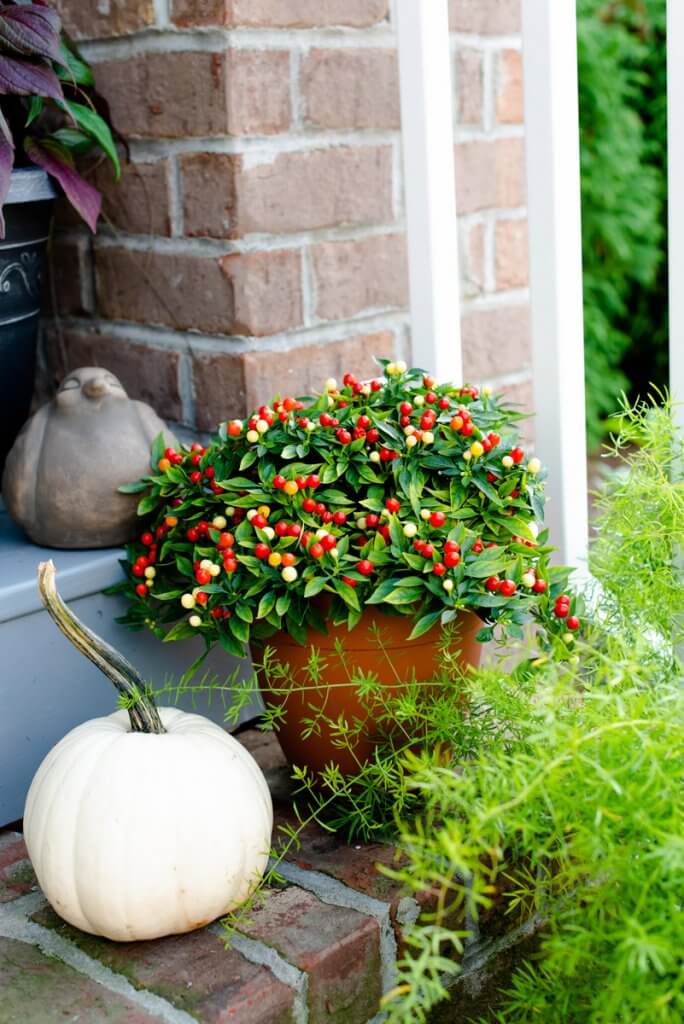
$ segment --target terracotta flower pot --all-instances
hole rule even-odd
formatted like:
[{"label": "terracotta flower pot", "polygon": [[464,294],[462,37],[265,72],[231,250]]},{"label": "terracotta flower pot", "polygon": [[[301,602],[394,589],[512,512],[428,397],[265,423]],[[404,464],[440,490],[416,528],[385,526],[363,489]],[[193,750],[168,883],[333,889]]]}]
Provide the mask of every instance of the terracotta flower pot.
[{"label": "terracotta flower pot", "polygon": [[[262,668],[257,672],[264,701],[268,708],[283,708],[285,713],[277,728],[276,734],[289,763],[319,773],[333,761],[344,774],[356,774],[361,763],[371,757],[381,733],[368,702],[361,699],[351,678],[359,673],[372,674],[394,697],[410,681],[429,681],[439,674],[439,642],[443,633],[439,625],[414,641],[408,639],[414,623],[409,617],[390,615],[368,607],[357,627],[350,632],[346,626],[329,626],[327,635],[310,630],[305,646],[298,645],[287,633],[281,632],[268,639],[266,646],[276,649],[275,661],[289,668],[284,674],[270,672],[268,681]],[[458,637],[455,643],[463,666],[478,666],[482,646],[474,639],[483,624],[475,613],[463,611],[457,617]],[[351,749],[336,745],[329,722],[337,722],[341,716],[350,725],[357,720],[364,723]],[[308,669],[313,648],[323,662],[318,680],[313,681]],[[306,722],[322,711],[327,721],[319,720],[318,729],[306,736]],[[343,646],[343,656],[335,649],[338,642]],[[380,628],[380,645],[374,628]]]}]

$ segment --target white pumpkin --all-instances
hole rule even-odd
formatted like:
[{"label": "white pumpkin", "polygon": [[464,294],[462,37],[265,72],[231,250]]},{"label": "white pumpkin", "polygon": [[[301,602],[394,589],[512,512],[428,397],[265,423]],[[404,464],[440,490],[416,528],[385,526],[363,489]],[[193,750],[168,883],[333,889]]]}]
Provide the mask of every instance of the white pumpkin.
[{"label": "white pumpkin", "polygon": [[[223,729],[207,719],[171,708],[157,709],[147,696],[136,705],[136,714],[123,711],[78,725],[49,752],[37,771],[27,797],[24,821],[25,840],[39,883],[54,909],[67,921],[85,931],[121,941],[153,938],[193,930],[227,913],[245,900],[261,878],[267,864],[273,820],[271,799],[263,774],[249,753]],[[41,594],[51,615],[70,639],[116,683],[129,692],[140,679],[129,664],[76,620],[54,590],[54,569],[49,562],[39,570]]]}]

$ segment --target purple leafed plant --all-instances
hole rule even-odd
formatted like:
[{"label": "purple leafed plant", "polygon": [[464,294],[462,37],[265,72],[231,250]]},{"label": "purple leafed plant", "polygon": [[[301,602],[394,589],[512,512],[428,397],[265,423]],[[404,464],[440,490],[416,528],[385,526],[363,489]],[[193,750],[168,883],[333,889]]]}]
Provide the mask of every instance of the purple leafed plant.
[{"label": "purple leafed plant", "polygon": [[13,168],[35,165],[45,170],[58,182],[66,196],[91,229],[95,231],[101,204],[101,194],[76,169],[76,158],[95,153],[110,160],[118,178],[120,174],[119,158],[109,124],[106,104],[94,89],[94,79],[90,67],[80,56],[62,29],[59,15],[46,0],[12,0],[0,4],[0,237],[4,237],[5,228],[2,208],[7,198]]}]

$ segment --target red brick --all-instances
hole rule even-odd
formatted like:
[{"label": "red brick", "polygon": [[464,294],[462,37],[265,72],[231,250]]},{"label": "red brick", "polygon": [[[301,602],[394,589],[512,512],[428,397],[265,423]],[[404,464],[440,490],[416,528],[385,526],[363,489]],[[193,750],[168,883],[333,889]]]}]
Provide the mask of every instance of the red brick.
[{"label": "red brick", "polygon": [[169,161],[163,160],[152,163],[123,163],[121,180],[116,181],[110,164],[101,164],[94,182],[103,193],[103,223],[109,222],[117,229],[128,233],[170,236],[169,183]]},{"label": "red brick", "polygon": [[464,273],[466,284],[466,290],[468,294],[477,294],[485,288],[485,226],[481,224],[475,224],[467,230],[465,237],[465,262]]},{"label": "red brick", "polygon": [[154,53],[98,64],[96,70],[99,90],[109,102],[113,121],[123,135],[168,137],[189,136],[208,136],[226,133],[228,129],[226,60],[224,55],[196,52],[181,53]]},{"label": "red brick", "polygon": [[174,24],[180,27],[207,26],[224,26],[230,24],[232,0],[171,0],[171,18]]},{"label": "red brick", "polygon": [[301,64],[301,84],[305,121],[311,126],[330,129],[395,129],[400,127],[399,95],[397,57],[394,51],[364,48],[356,50],[312,49]]},{"label": "red brick", "polygon": [[520,0],[449,0],[450,28],[455,31],[483,34],[505,34],[519,32],[521,23],[520,8]]},{"label": "red brick", "polygon": [[97,300],[99,312],[108,319],[167,325],[179,330],[195,330],[224,334],[231,333],[234,313],[232,290],[228,279],[221,269],[218,258],[149,252],[132,251],[122,248],[107,247],[96,250]]},{"label": "red brick", "polygon": [[206,1024],[292,1024],[293,991],[263,967],[249,962],[234,950],[225,948],[221,938],[204,929],[189,934],[133,943],[115,943],[82,933],[68,925],[49,909],[34,914],[33,919],[74,943],[87,954],[115,972],[127,976],[135,987],[153,992]]},{"label": "red brick", "polygon": [[47,314],[64,316],[88,314],[93,312],[88,299],[85,277],[89,272],[89,262],[88,243],[83,241],[69,241],[54,234],[48,246],[47,257],[47,272],[45,278],[43,293],[43,309]]},{"label": "red brick", "polygon": [[83,366],[104,366],[118,377],[131,398],[147,402],[164,418],[177,421],[182,420],[182,402],[179,389],[180,355],[176,351],[159,348],[96,332],[81,332],[68,329],[62,331],[62,347],[56,344],[56,338],[53,331],[49,351],[49,360],[53,381],[60,381],[70,370]]},{"label": "red brick", "polygon": [[496,247],[496,286],[499,291],[511,288],[525,287],[528,282],[528,227],[526,219],[497,220],[495,231]]},{"label": "red brick", "polygon": [[510,305],[488,310],[477,310],[466,312],[462,318],[462,336],[464,356],[464,378],[478,383],[518,371],[529,366],[531,357],[529,311],[527,305]]},{"label": "red brick", "polygon": [[0,989],[2,996],[0,1019],[8,1023],[41,1024],[50,1021],[86,1021],[90,1024],[155,1024],[160,1018],[149,1015],[124,996],[115,993],[80,974],[71,967],[54,958],[45,955],[35,947],[23,942],[0,937]]},{"label": "red brick", "polygon": [[238,158],[229,155],[209,153],[196,153],[180,157],[183,221],[185,235],[225,238],[231,235],[234,224],[235,198],[235,170]]},{"label": "red brick", "polygon": [[236,135],[269,134],[286,131],[290,123],[290,55],[284,51],[232,50],[229,55],[228,101],[228,133]]},{"label": "red brick", "polygon": [[28,858],[28,854],[22,837],[19,833],[12,831],[2,831],[0,835],[0,904],[13,900],[31,891],[36,885],[36,880]]},{"label": "red brick", "polygon": [[239,353],[228,351],[194,352],[193,367],[198,429],[212,431],[223,420],[243,414],[270,400],[277,394],[304,394],[321,388],[324,381],[331,376],[341,378],[347,370],[363,377],[374,375],[378,370],[372,356],[389,357],[393,354],[393,334],[386,330],[374,334],[358,336],[341,341],[306,345],[282,351],[258,350],[251,352]]},{"label": "red brick", "polygon": [[381,994],[379,928],[376,920],[352,910],[323,903],[314,896],[294,886],[281,891],[267,891],[264,903],[252,912],[250,921],[242,930],[248,935],[273,947],[291,963],[307,973],[309,982],[308,992],[310,1024],[364,1024],[377,1013]]},{"label": "red brick", "polygon": [[487,141],[474,141],[457,144],[455,151],[457,202],[459,213],[467,213],[487,208],[506,207],[515,207],[525,204],[524,142],[520,137]]},{"label": "red brick", "polygon": [[478,125],[482,123],[483,115],[483,63],[482,52],[478,50],[465,48],[459,48],[456,55],[456,87],[457,115],[459,123],[466,125]]},{"label": "red brick", "polygon": [[303,320],[301,283],[302,279],[301,256],[297,250],[228,255],[220,260],[220,266],[232,286],[234,316],[231,332],[260,336],[276,333],[301,325]]},{"label": "red brick", "polygon": [[497,63],[497,81],[496,118],[499,123],[522,123],[524,119],[524,102],[522,56],[519,50],[507,49],[499,53]]},{"label": "red brick", "polygon": [[103,38],[117,36],[141,30],[153,24],[155,19],[154,8],[154,0],[109,0],[104,6],[100,0],[56,0],[55,5],[62,17],[65,30],[75,38]]},{"label": "red brick", "polygon": [[374,146],[355,147],[342,146],[326,149],[281,153],[264,163],[241,168],[236,177],[237,226],[240,233],[259,232],[281,233],[344,225],[384,223],[392,219],[392,161],[390,147]]},{"label": "red brick", "polygon": [[178,53],[155,53],[99,64],[96,70],[99,89],[109,102],[113,121],[122,134],[131,136],[172,137],[191,137],[230,134],[267,134],[286,129],[289,124],[290,106],[289,56],[286,52],[234,51],[223,53],[186,52]]},{"label": "red brick", "polygon": [[311,27],[336,25],[361,28],[386,20],[388,12],[388,0],[286,0],[232,0],[231,24],[257,27],[266,26],[284,28]]},{"label": "red brick", "polygon": [[386,235],[346,242],[329,242],[312,247],[311,256],[314,279],[314,293],[316,297],[315,316],[325,320],[351,317],[365,310],[376,308],[402,308],[408,304],[408,289],[406,240],[403,235]]}]

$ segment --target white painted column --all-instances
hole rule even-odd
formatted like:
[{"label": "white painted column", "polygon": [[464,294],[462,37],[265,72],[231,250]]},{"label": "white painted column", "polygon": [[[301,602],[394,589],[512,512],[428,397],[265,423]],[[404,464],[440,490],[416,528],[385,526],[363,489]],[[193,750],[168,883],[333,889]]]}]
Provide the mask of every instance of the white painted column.
[{"label": "white painted column", "polygon": [[[668,112],[668,191],[669,249],[669,371],[671,391],[674,403],[684,403],[684,119],[684,5],[681,0],[667,0],[667,90]],[[679,428],[684,428],[684,406],[674,408]]]},{"label": "white painted column", "polygon": [[531,297],[536,449],[549,470],[547,518],[552,542],[559,547],[559,560],[564,564],[586,566],[588,539],[583,317],[576,13],[575,0],[523,0],[522,5]]},{"label": "white painted column", "polygon": [[447,0],[396,0],[399,57],[404,179],[407,226],[412,328],[412,362],[444,380],[462,381],[460,322],[460,282],[456,212],[451,67]]}]

